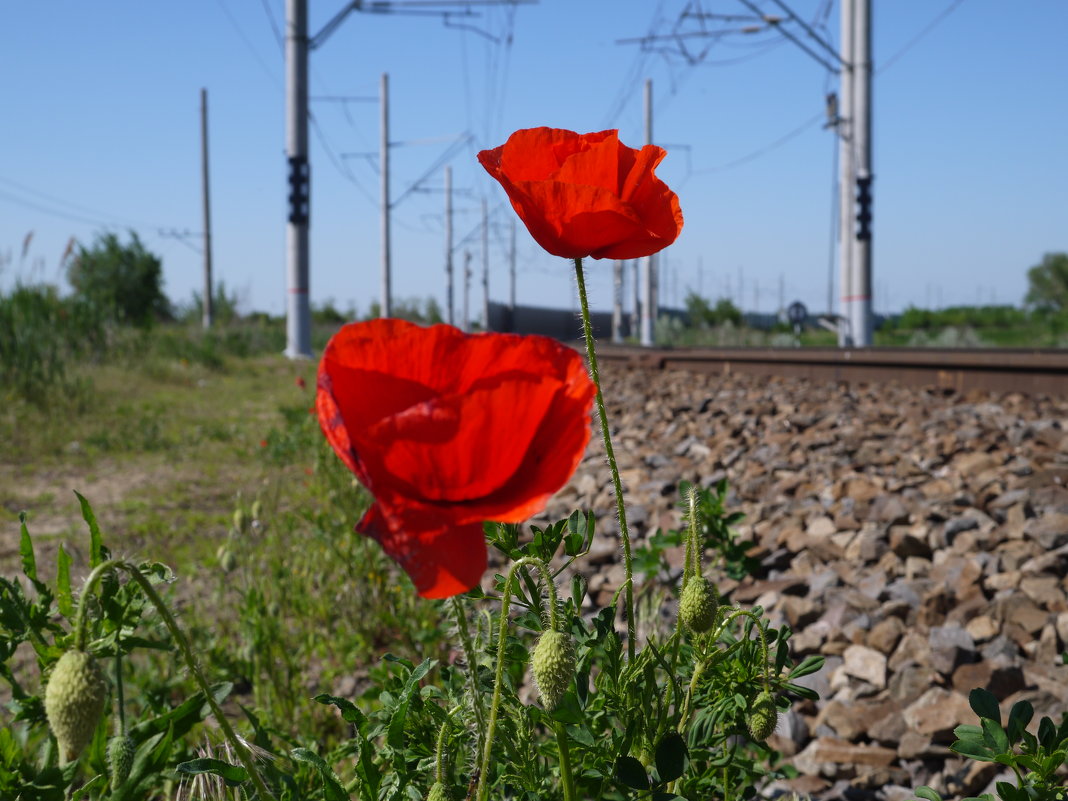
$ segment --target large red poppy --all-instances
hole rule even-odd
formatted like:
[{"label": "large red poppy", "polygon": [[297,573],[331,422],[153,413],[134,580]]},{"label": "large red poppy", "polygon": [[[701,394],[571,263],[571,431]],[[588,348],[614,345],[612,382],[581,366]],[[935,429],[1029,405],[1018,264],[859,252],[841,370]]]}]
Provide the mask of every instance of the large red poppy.
[{"label": "large red poppy", "polygon": [[595,391],[579,353],[547,337],[500,334],[467,335],[448,325],[420,327],[402,320],[383,319],[344,326],[327,344],[319,369],[316,406],[321,427],[334,450],[375,498],[372,506],[355,528],[377,540],[411,577],[421,595],[435,599],[459,594],[477,585],[486,566],[486,548],[481,525],[482,521],[521,522],[542,510],[550,497],[569,479],[582,457],[590,435],[590,409]]},{"label": "large red poppy", "polygon": [[479,162],[504,188],[513,206],[533,237],[548,253],[567,258],[598,258],[629,259],[651,255],[674,242],[684,224],[677,196],[653,172],[667,152],[650,144],[637,151],[622,144],[615,130],[584,134],[544,127],[515,131],[503,146],[478,153]]}]

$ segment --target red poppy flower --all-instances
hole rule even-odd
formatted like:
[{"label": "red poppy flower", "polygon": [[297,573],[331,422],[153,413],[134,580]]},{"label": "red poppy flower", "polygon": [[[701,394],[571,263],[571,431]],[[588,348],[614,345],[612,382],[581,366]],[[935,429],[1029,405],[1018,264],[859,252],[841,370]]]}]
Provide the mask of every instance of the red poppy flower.
[{"label": "red poppy flower", "polygon": [[590,435],[590,409],[595,391],[580,354],[546,337],[499,334],[466,335],[451,326],[420,327],[402,320],[380,319],[344,326],[327,345],[319,368],[316,404],[321,427],[337,454],[374,496],[374,503],[355,528],[379,541],[387,553],[405,569],[423,597],[440,598],[463,593],[478,583],[486,566],[486,548],[481,525],[482,521],[521,522],[543,509],[549,497],[568,480],[583,455]]},{"label": "red poppy flower", "polygon": [[553,255],[569,258],[583,257],[629,259],[651,255],[674,242],[684,224],[677,196],[653,172],[667,152],[650,144],[637,151],[622,144],[615,130],[584,134],[544,127],[515,131],[503,146],[478,153],[479,162],[504,187],[514,208],[538,244]]}]

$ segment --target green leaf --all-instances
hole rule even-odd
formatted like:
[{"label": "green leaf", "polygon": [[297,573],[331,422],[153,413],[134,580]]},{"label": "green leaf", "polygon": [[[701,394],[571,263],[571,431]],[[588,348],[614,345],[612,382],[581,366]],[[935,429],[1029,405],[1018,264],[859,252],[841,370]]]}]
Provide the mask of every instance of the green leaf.
[{"label": "green leaf", "polygon": [[1008,718],[1007,733],[1010,743],[1015,744],[1025,732],[1026,727],[1030,722],[1033,717],[1034,711],[1032,704],[1024,699],[1014,704],[1011,709]]},{"label": "green leaf", "polygon": [[66,552],[62,543],[60,543],[57,556],[57,575],[56,579],[57,603],[60,611],[65,617],[70,618],[74,615],[74,610],[71,587],[70,570],[72,562],[70,555]]},{"label": "green leaf", "polygon": [[412,696],[419,682],[437,662],[437,660],[428,658],[412,671],[398,699],[397,705],[389,723],[387,734],[387,742],[391,747],[401,750],[404,746],[404,728]]},{"label": "green leaf", "polygon": [[324,795],[325,801],[349,801],[349,797],[332,769],[319,755],[305,748],[296,748],[289,753],[297,761],[313,765],[319,772],[323,780]]},{"label": "green leaf", "polygon": [[1038,732],[1038,738],[1039,742],[1044,749],[1051,750],[1055,747],[1056,728],[1051,719],[1047,716],[1043,716],[1039,723]]},{"label": "green leaf", "polygon": [[617,780],[631,788],[639,790],[648,790],[650,786],[649,779],[641,762],[631,756],[622,756],[617,759],[615,767],[615,776]]},{"label": "green leaf", "polygon": [[333,705],[340,711],[343,719],[348,722],[354,724],[357,728],[361,728],[366,721],[366,717],[352,702],[347,699],[334,696],[327,694],[319,694],[312,699],[324,705]]},{"label": "green leaf", "polygon": [[248,780],[248,774],[244,767],[237,765],[233,765],[219,759],[204,757],[181,763],[176,766],[176,771],[183,774],[194,775],[207,773],[221,777],[227,786],[236,787]]},{"label": "green leaf", "polygon": [[107,778],[107,774],[99,774],[85,784],[73,793],[70,797],[70,801],[81,801],[82,798],[86,797],[89,792],[103,785]]},{"label": "green leaf", "polygon": [[553,719],[568,724],[577,725],[583,723],[584,719],[583,713],[579,705],[575,692],[569,688],[561,698],[557,706],[549,716]]},{"label": "green leaf", "polygon": [[661,782],[670,782],[680,777],[684,772],[687,753],[686,745],[682,736],[676,732],[668,732],[657,745],[655,752],[655,763]]},{"label": "green leaf", "polygon": [[74,491],[80,503],[83,518],[87,524],[90,532],[90,568],[95,568],[104,561],[100,530],[94,513],[88,500],[78,492]]},{"label": "green leaf", "polygon": [[1011,748],[1008,737],[1000,724],[988,718],[982,718],[983,741],[995,751],[993,752],[1003,754],[1009,752]]},{"label": "green leaf", "polygon": [[36,584],[37,580],[36,562],[32,542],[26,524],[26,516],[24,512],[20,512],[19,516],[21,532],[19,550],[21,556],[23,573],[32,581]]},{"label": "green leaf", "polygon": [[922,786],[916,789],[915,794],[920,798],[925,799],[928,801],[942,801],[942,798],[939,793],[929,786]]},{"label": "green leaf", "polygon": [[995,752],[991,749],[981,740],[969,739],[959,739],[951,745],[951,750],[962,755],[981,761],[988,762],[994,761]]},{"label": "green leaf", "polygon": [[995,721],[1000,725],[1001,719],[999,704],[995,696],[987,690],[982,688],[975,688],[969,694],[969,703],[973,711],[981,718],[986,718]]},{"label": "green leaf", "polygon": [[787,678],[794,679],[799,678],[819,671],[823,666],[825,662],[825,656],[811,654],[806,657],[790,671]]},{"label": "green leaf", "polygon": [[953,729],[954,736],[959,739],[982,739],[983,735],[983,727],[972,724],[961,724]]}]

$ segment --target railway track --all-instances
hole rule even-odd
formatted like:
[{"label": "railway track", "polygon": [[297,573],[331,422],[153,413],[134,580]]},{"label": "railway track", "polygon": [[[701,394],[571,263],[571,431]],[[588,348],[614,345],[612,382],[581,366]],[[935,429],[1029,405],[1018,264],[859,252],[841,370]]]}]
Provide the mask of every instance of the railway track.
[{"label": "railway track", "polygon": [[899,348],[648,348],[599,343],[597,354],[601,363],[660,370],[686,370],[710,373],[745,373],[754,375],[807,378],[812,380],[869,383],[892,381],[909,386],[927,386],[959,391],[976,390],[1068,396],[1068,351],[1035,349],[956,349],[946,350]]}]

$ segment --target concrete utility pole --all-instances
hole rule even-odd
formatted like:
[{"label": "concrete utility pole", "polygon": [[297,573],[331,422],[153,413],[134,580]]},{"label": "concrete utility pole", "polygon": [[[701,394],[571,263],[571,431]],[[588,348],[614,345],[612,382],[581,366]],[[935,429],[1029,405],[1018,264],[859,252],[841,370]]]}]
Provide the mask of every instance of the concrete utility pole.
[{"label": "concrete utility pole", "polygon": [[871,27],[872,0],[854,0],[854,51],[853,64],[854,120],[853,131],[856,175],[855,218],[850,316],[855,347],[868,347],[872,345],[873,332],[871,200],[872,166],[871,124],[872,120],[871,94],[872,84]]},{"label": "concrete utility pole", "polygon": [[309,290],[309,233],[310,167],[308,159],[308,64],[307,8],[306,0],[286,0],[285,58],[286,62],[286,148],[289,192],[286,236],[287,248],[287,343],[285,355],[291,359],[311,357],[311,336]]},{"label": "concrete utility pole", "polygon": [[462,307],[463,315],[462,324],[461,328],[465,333],[470,331],[469,297],[470,293],[470,279],[472,275],[470,264],[472,257],[470,250],[464,250],[464,257],[463,294],[463,303]]},{"label": "concrete utility pole", "polygon": [[484,197],[481,202],[482,223],[481,240],[482,278],[483,296],[482,311],[483,331],[490,331],[489,308],[489,266],[488,243],[488,228],[489,222],[487,201]]},{"label": "concrete utility pole", "polygon": [[454,318],[453,258],[453,230],[452,207],[452,166],[445,166],[444,171],[445,221],[445,258],[446,314],[445,321],[450,325],[455,325]]},{"label": "concrete utility pole", "polygon": [[613,301],[612,324],[612,342],[620,344],[623,340],[622,331],[624,262],[616,259],[613,264]]},{"label": "concrete utility pole", "polygon": [[200,92],[201,106],[201,132],[202,188],[204,239],[204,283],[202,309],[202,324],[205,329],[212,327],[214,316],[213,302],[212,251],[209,176],[208,117],[207,90],[203,87]]},{"label": "concrete utility pole", "polygon": [[381,198],[381,302],[380,317],[391,317],[391,247],[390,152],[389,129],[389,73],[382,73],[380,81],[380,164]]},{"label": "concrete utility pole", "polygon": [[630,319],[629,336],[634,337],[638,335],[640,324],[641,315],[640,290],[641,283],[640,278],[640,260],[635,259],[631,261],[632,289],[632,305]]},{"label": "concrete utility pole", "polygon": [[[647,256],[642,259],[642,299],[640,345],[645,346],[652,346],[654,342],[654,317],[655,313],[654,298],[654,256]],[[652,79],[646,79],[644,86],[644,110],[645,144],[653,144]]]},{"label": "concrete utility pole", "polygon": [[516,260],[517,256],[516,247],[516,222],[514,216],[510,216],[509,254],[510,283],[509,300],[509,304],[512,315],[510,329],[514,331],[515,327],[516,297]]},{"label": "concrete utility pole", "polygon": [[839,263],[841,320],[839,331],[839,346],[867,347],[871,345],[873,329],[872,310],[871,187],[872,183],[871,160],[871,104],[872,74],[871,41],[871,0],[842,0],[840,26],[842,57],[838,132],[840,144],[839,157],[840,190]]},{"label": "concrete utility pole", "polygon": [[[285,0],[286,19],[285,42],[286,84],[286,153],[288,169],[289,205],[287,228],[287,343],[285,354],[291,358],[307,358],[311,356],[309,276],[310,167],[308,157],[308,54],[335,32],[349,14],[358,11],[409,13],[420,15],[435,13],[448,20],[450,5],[460,8],[468,15],[470,5],[518,5],[532,0],[378,0],[366,4],[361,0],[351,0],[314,36],[309,38],[307,30],[307,0]],[[389,295],[388,276],[384,279],[382,313],[388,313]],[[450,252],[446,269],[451,271],[451,241]],[[383,182],[388,172],[383,163]],[[383,248],[389,247],[384,235]]]}]

